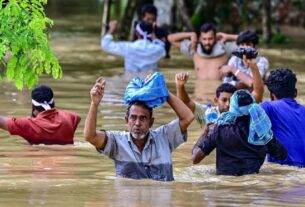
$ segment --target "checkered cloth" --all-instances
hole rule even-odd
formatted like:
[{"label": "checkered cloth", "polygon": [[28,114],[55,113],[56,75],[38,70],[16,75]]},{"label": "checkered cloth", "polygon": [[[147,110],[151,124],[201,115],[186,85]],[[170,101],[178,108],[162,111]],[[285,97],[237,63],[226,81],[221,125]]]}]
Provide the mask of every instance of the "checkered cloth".
[{"label": "checkered cloth", "polygon": [[253,103],[249,105],[243,106],[238,106],[238,95],[235,91],[230,100],[230,107],[229,111],[221,114],[217,121],[217,125],[222,125],[231,124],[235,123],[236,118],[241,116],[248,115],[250,116],[249,134],[248,139],[248,143],[255,145],[266,145],[273,137],[273,133],[271,129],[271,122],[269,118],[263,109],[257,104],[256,104],[254,99],[250,93],[246,90],[243,91],[247,92],[253,98]]}]

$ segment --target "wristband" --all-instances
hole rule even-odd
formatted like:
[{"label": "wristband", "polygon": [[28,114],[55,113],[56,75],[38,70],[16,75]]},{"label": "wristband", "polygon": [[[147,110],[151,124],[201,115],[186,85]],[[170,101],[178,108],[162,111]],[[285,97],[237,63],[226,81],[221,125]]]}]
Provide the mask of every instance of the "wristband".
[{"label": "wristband", "polygon": [[240,72],[239,68],[236,72],[235,70],[234,76],[238,76],[236,75]]}]

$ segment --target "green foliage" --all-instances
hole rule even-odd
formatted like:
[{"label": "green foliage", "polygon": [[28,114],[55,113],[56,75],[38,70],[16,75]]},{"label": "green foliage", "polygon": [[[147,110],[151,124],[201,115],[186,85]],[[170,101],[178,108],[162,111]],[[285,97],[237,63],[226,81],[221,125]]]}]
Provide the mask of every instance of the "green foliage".
[{"label": "green foliage", "polygon": [[277,34],[272,35],[270,42],[270,43],[275,44],[286,44],[291,42],[291,39],[284,35],[285,34],[279,33],[275,33]]},{"label": "green foliage", "polygon": [[[52,75],[53,77],[57,79],[62,77],[62,71],[58,61],[49,45],[46,32],[47,26],[52,26],[52,21],[45,16],[43,5],[47,3],[47,0],[9,0],[5,7],[2,0],[0,0],[0,59],[6,70],[3,74],[0,74],[9,80],[14,82],[17,88],[21,89],[25,86],[30,88],[37,84],[39,76],[45,73]],[[5,58],[5,56],[9,56],[9,58]]]}]

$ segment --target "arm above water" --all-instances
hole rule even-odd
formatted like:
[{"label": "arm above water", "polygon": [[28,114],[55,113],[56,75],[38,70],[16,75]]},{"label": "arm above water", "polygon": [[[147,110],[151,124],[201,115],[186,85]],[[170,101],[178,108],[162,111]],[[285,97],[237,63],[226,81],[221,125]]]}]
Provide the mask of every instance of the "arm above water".
[{"label": "arm above water", "polygon": [[172,44],[179,48],[181,47],[181,42],[186,39],[192,40],[191,41],[191,47],[193,47],[196,43],[197,45],[197,34],[194,32],[182,32],[180,33],[175,33],[168,35],[168,41]]},{"label": "arm above water", "polygon": [[177,97],[184,102],[193,113],[195,112],[195,102],[192,100],[190,98],[188,94],[185,89],[185,85],[187,81],[189,76],[188,73],[184,72],[180,72],[175,75],[175,81],[176,85]]},{"label": "arm above water", "polygon": [[246,59],[244,56],[244,62],[250,67],[252,74],[253,85],[253,89],[252,94],[256,101],[258,103],[262,102],[264,91],[264,83],[261,74],[260,74],[258,66],[256,62],[256,59]]},{"label": "arm above water", "polygon": [[238,35],[233,34],[229,34],[221,32],[217,32],[216,34],[216,38],[220,41],[224,43],[224,42],[231,41],[236,41],[238,37]]},{"label": "arm above water", "polygon": [[84,134],[85,140],[89,142],[94,146],[99,149],[104,149],[107,143],[107,137],[105,132],[96,130],[97,114],[98,110],[98,106],[104,94],[105,83],[104,79],[100,77],[92,88],[90,92],[91,98],[91,102],[88,114],[86,118],[84,130]]},{"label": "arm above water", "polygon": [[275,158],[279,160],[285,160],[287,156],[287,151],[281,143],[277,141],[278,140],[274,137],[267,145],[268,151],[268,153],[274,157]]},{"label": "arm above water", "polygon": [[116,29],[117,25],[117,21],[110,21],[109,24],[109,29],[106,34],[102,37],[101,42],[101,46],[104,51],[114,55],[123,56],[125,56],[128,50],[130,43],[131,42],[121,41],[114,41],[113,39],[113,35],[112,35]]},{"label": "arm above water", "polygon": [[0,117],[0,128],[6,131],[8,131],[7,120],[8,118],[1,116]]},{"label": "arm above water", "polygon": [[180,99],[175,96],[170,92],[169,93],[169,97],[167,102],[175,112],[179,119],[179,121],[181,132],[186,132],[189,125],[190,125],[194,118],[194,116],[192,112]]},{"label": "arm above water", "polygon": [[192,153],[192,160],[193,164],[198,164],[216,148],[216,141],[218,134],[218,129],[216,129],[214,128],[212,132],[208,134],[208,130],[209,128],[207,125],[203,133],[199,138],[193,148]]}]

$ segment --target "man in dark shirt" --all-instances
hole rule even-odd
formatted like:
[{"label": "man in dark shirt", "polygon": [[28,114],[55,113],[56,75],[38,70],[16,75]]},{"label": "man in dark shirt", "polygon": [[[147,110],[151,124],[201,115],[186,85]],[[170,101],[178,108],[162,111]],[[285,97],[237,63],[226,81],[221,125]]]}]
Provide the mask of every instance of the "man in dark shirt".
[{"label": "man in dark shirt", "polygon": [[287,155],[286,151],[283,147],[273,136],[271,129],[271,124],[269,119],[260,106],[254,103],[254,100],[250,93],[244,90],[240,90],[235,92],[231,99],[229,112],[222,114],[212,132],[206,137],[203,136],[193,149],[193,154],[192,158],[194,164],[199,163],[204,157],[208,155],[216,148],[216,166],[217,174],[222,175],[235,175],[235,176],[254,173],[258,173],[260,168],[264,161],[267,153],[271,154],[278,159],[281,160],[285,159]]}]

